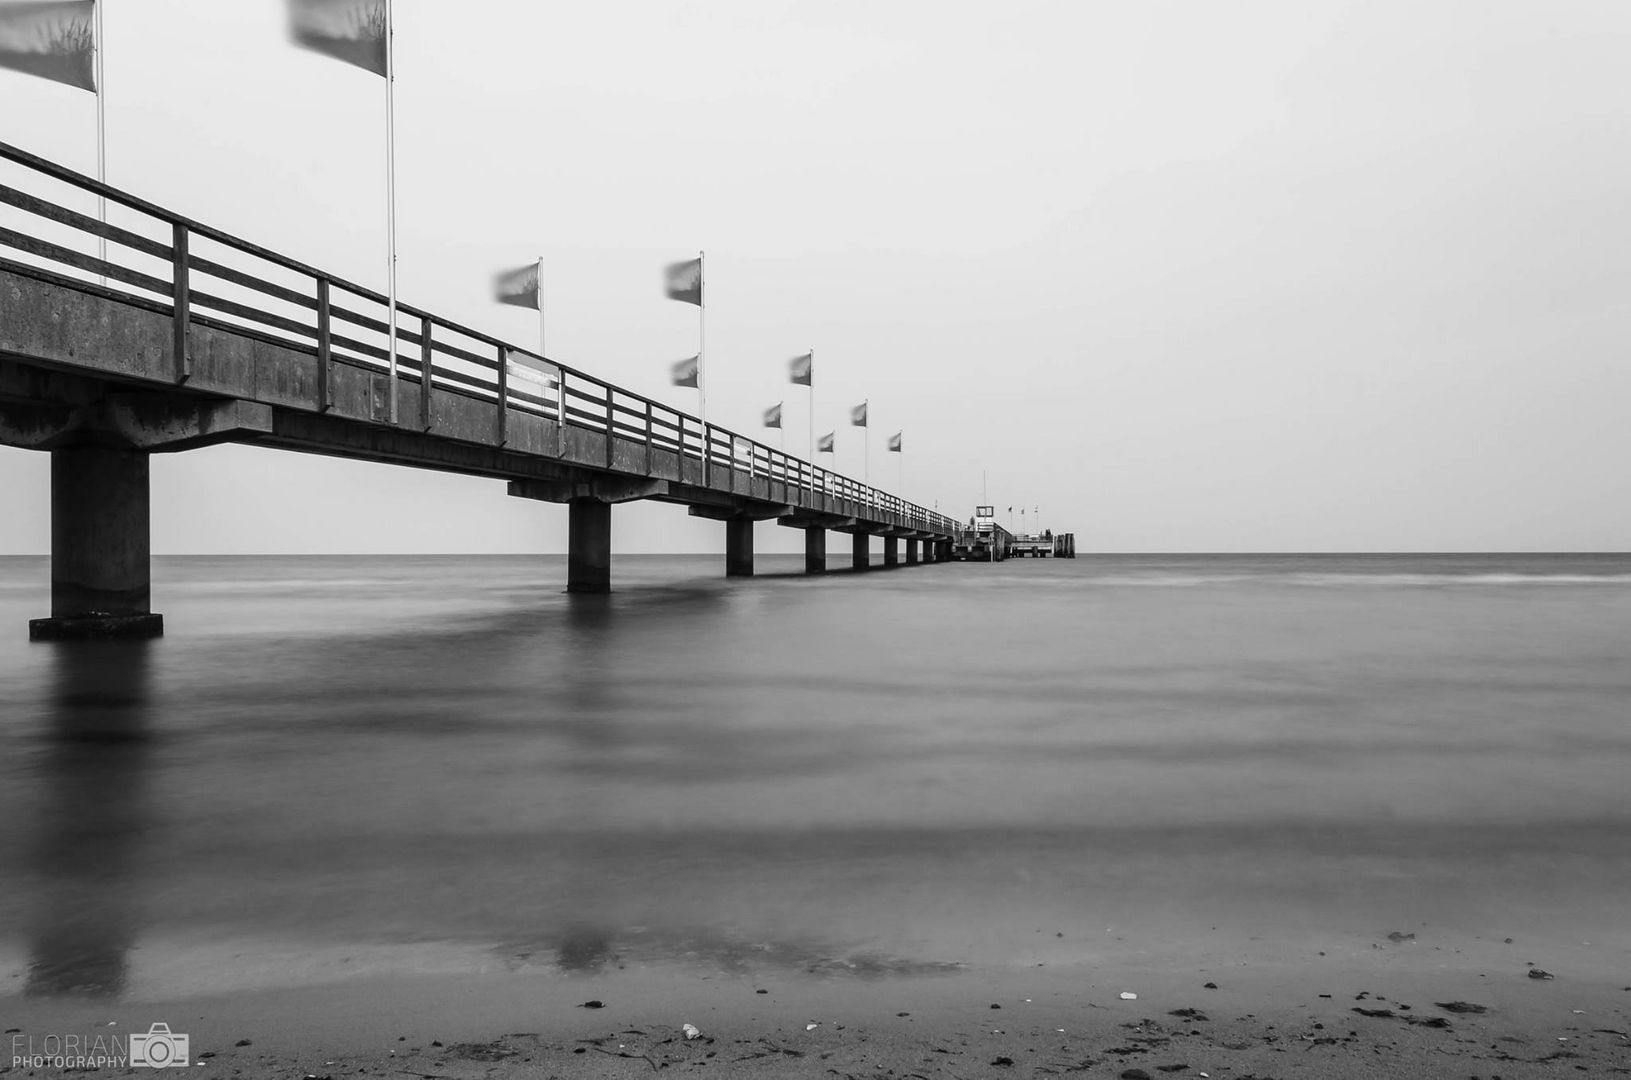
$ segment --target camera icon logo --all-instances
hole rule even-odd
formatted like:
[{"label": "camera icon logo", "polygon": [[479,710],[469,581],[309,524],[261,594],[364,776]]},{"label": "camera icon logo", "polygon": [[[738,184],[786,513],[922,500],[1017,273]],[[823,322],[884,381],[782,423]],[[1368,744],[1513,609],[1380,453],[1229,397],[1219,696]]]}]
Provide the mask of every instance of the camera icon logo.
[{"label": "camera icon logo", "polygon": [[153,1023],[146,1034],[132,1034],[129,1038],[129,1065],[156,1068],[189,1065],[190,1036],[172,1033],[166,1023]]}]

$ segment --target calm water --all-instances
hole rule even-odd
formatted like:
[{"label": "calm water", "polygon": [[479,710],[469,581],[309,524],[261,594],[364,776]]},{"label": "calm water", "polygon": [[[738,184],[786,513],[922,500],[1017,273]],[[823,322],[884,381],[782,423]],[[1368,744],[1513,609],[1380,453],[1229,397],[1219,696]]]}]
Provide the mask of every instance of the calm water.
[{"label": "calm water", "polygon": [[24,620],[49,608],[44,559],[0,561],[0,993],[174,995],[340,979],[361,971],[461,971],[672,962],[736,970],[900,972],[1083,959],[1223,925],[1247,935],[1358,935],[1427,923],[1479,935],[1593,936],[1614,956],[1631,947],[1631,556],[1316,557],[1082,557],[803,579],[795,558],[760,557],[761,578],[726,583],[717,558],[620,557],[612,598],[566,598],[558,557],[157,559],[155,593],[169,636],[145,646],[28,645]]}]

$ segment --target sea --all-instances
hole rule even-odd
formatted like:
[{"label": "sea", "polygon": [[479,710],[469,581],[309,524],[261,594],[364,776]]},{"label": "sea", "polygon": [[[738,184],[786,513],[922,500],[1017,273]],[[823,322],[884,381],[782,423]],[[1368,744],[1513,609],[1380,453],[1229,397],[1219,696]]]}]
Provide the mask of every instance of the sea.
[{"label": "sea", "polygon": [[1376,942],[1385,933],[1519,939],[1530,953],[1581,941],[1621,965],[1631,945],[1631,555],[1085,555],[1071,560],[1031,559],[804,576],[801,557],[760,555],[756,578],[726,580],[719,556],[617,556],[612,596],[566,596],[561,556],[156,557],[153,593],[166,635],[149,643],[29,644],[25,620],[49,612],[49,564],[41,557],[0,558],[0,998],[170,1000],[397,975],[670,967],[703,973],[883,979],[1145,956],[1156,964],[1208,932],[1263,942]]}]

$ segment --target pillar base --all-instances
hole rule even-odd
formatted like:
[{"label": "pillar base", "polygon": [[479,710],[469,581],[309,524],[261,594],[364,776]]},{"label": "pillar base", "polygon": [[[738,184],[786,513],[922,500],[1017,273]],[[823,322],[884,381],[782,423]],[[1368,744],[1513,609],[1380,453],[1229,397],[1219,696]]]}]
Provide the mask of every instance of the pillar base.
[{"label": "pillar base", "polygon": [[31,641],[69,641],[74,640],[145,639],[163,636],[163,615],[156,613],[132,615],[95,615],[40,618],[29,621],[29,637]]}]

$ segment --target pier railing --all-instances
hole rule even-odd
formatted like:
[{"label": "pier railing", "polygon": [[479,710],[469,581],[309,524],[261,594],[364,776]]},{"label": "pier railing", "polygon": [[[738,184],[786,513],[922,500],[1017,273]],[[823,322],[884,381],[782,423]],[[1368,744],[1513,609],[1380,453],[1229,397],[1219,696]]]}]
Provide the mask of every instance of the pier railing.
[{"label": "pier railing", "polygon": [[[91,292],[163,306],[174,322],[174,380],[183,384],[191,374],[186,332],[192,322],[229,329],[317,356],[319,410],[327,409],[333,364],[387,372],[391,365],[387,296],[183,216],[15,147],[0,142],[0,159],[11,164],[0,179],[0,264],[48,270]],[[503,431],[509,409],[529,412],[562,426],[598,432],[718,467],[740,470],[806,491],[856,503],[929,531],[950,534],[958,522],[913,503],[518,346],[399,301],[396,355],[399,393],[406,383],[420,394],[426,419],[431,388],[493,403],[498,430]],[[68,185],[104,208],[64,206],[62,197],[42,192],[51,184]]]}]

